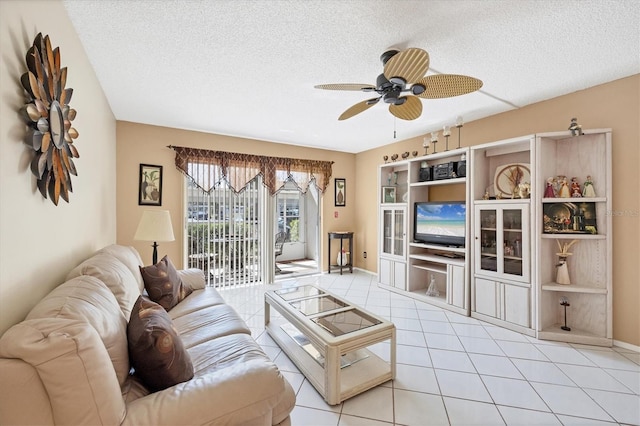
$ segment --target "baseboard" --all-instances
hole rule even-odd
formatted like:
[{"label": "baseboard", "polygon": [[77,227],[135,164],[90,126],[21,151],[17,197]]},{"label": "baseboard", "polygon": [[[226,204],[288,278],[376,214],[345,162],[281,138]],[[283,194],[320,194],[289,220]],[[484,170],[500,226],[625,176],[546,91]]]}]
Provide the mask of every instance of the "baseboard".
[{"label": "baseboard", "polygon": [[613,345],[618,347],[640,353],[640,346],[633,345],[622,341],[614,340],[613,341]]}]

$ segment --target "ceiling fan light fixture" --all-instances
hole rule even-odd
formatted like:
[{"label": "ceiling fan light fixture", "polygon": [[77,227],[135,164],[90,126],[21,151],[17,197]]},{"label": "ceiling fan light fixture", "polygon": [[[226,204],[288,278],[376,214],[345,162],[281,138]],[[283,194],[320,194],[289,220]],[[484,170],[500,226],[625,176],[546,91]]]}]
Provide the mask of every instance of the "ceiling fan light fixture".
[{"label": "ceiling fan light fixture", "polygon": [[396,103],[398,99],[399,92],[397,91],[393,91],[393,90],[384,94],[383,99],[385,103],[392,104],[396,104]]},{"label": "ceiling fan light fixture", "polygon": [[387,79],[384,74],[380,74],[377,78],[376,83],[376,90],[380,91],[384,91],[392,87],[392,84]]},{"label": "ceiling fan light fixture", "polygon": [[385,65],[389,59],[398,53],[400,51],[393,49],[390,50],[386,51],[380,56],[380,59],[383,65]]},{"label": "ceiling fan light fixture", "polygon": [[458,96],[478,90],[482,87],[482,81],[471,76],[448,74],[439,74],[426,76],[430,63],[429,55],[425,50],[418,48],[409,48],[404,50],[389,49],[381,55],[380,59],[384,65],[383,73],[378,75],[375,86],[366,84],[342,83],[323,84],[314,86],[319,89],[376,92],[379,97],[362,101],[350,107],[339,116],[338,120],[344,120],[352,117],[370,108],[382,99],[384,103],[389,104],[389,110],[392,115],[403,120],[415,120],[422,114],[423,106],[419,99],[437,99]]},{"label": "ceiling fan light fixture", "polygon": [[404,88],[406,85],[406,81],[404,78],[395,76],[389,79],[389,81],[393,84],[402,88]]},{"label": "ceiling fan light fixture", "polygon": [[419,95],[425,91],[426,89],[426,87],[424,85],[420,84],[415,84],[411,87],[411,91],[413,95]]}]

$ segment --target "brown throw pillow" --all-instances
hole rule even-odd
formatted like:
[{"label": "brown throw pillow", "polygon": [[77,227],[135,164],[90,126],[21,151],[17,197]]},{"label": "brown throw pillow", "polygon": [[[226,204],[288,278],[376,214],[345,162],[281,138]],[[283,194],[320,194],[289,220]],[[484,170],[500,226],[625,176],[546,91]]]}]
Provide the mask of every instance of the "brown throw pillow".
[{"label": "brown throw pillow", "polygon": [[127,330],[129,357],[136,374],[151,392],[158,391],[193,378],[194,370],[191,359],[182,342],[167,312],[160,305],[140,295],[133,307]]},{"label": "brown throw pillow", "polygon": [[183,283],[168,256],[164,256],[157,264],[140,268],[144,282],[145,288],[151,300],[159,304],[168,311],[194,291],[189,285]]}]

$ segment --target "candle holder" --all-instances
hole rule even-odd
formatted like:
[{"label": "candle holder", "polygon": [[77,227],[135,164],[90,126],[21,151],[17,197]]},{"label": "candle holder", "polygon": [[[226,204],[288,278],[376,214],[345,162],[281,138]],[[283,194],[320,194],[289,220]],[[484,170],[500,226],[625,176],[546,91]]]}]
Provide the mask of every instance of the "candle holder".
[{"label": "candle holder", "polygon": [[430,140],[426,137],[423,138],[423,143],[422,145],[425,150],[424,156],[428,154],[428,150],[430,142]]},{"label": "candle holder", "polygon": [[451,127],[446,125],[444,126],[443,127],[443,135],[445,138],[445,151],[447,151],[449,150],[448,145],[448,140],[451,133],[450,128]]},{"label": "candle holder", "polygon": [[431,133],[431,142],[433,145],[433,153],[434,155],[437,151],[436,145],[438,141],[438,133],[437,131]]},{"label": "candle holder", "polygon": [[463,126],[463,120],[462,116],[458,116],[456,120],[455,126],[458,130],[458,144],[457,148],[460,148],[461,146],[461,129]]},{"label": "candle holder", "polygon": [[560,327],[562,330],[567,331],[571,331],[571,328],[567,326],[567,307],[571,305],[570,304],[567,298],[563,296],[563,297],[560,298],[560,305],[564,307],[564,325]]}]

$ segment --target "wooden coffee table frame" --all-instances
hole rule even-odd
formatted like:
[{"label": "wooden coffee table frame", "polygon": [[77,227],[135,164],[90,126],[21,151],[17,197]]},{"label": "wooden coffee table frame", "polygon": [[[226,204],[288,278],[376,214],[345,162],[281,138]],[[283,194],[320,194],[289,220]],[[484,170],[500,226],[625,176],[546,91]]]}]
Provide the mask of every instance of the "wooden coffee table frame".
[{"label": "wooden coffee table frame", "polygon": [[[394,379],[396,371],[396,332],[394,324],[360,308],[337,296],[323,289],[317,288],[326,295],[330,296],[346,304],[347,306],[307,316],[291,305],[292,300],[285,300],[273,290],[265,292],[265,327],[268,333],[289,357],[330,406],[334,405],[387,381]],[[339,336],[335,336],[317,324],[311,319],[349,310],[353,310],[381,322],[371,326]],[[285,322],[281,320],[271,321],[270,312],[272,306],[283,318],[305,336],[314,347],[324,358],[324,367],[320,364],[288,334],[281,327]],[[366,347],[389,340],[390,362],[386,362]],[[341,357],[356,350],[365,352],[368,356],[344,368],[340,368]],[[311,299],[319,296],[308,296],[294,300]]]}]

